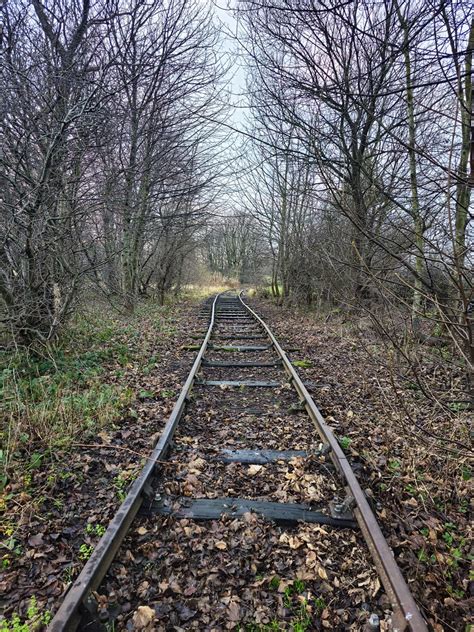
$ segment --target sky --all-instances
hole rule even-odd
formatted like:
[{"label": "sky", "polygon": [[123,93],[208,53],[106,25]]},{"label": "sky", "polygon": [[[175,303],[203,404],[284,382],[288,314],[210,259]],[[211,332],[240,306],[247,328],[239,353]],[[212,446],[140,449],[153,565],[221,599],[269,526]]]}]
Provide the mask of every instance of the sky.
[{"label": "sky", "polygon": [[208,3],[212,5],[215,14],[215,18],[222,27],[221,38],[223,50],[228,56],[230,65],[228,81],[229,81],[229,90],[231,94],[231,101],[235,107],[231,110],[230,119],[226,122],[241,130],[245,120],[245,114],[247,110],[246,87],[246,75],[245,60],[240,47],[236,39],[239,31],[239,25],[233,14],[233,9],[236,5],[236,0],[204,0]]}]

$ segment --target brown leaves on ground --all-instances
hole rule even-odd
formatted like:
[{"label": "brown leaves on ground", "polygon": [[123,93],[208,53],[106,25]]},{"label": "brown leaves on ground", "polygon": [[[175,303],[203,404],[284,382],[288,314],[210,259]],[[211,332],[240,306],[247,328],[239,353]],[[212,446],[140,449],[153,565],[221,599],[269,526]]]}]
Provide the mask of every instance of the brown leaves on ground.
[{"label": "brown leaves on ground", "polygon": [[[224,630],[249,625],[265,626],[277,620],[281,630],[294,630],[304,621],[312,629],[360,630],[371,611],[378,611],[383,621],[387,603],[366,548],[359,534],[313,525],[301,525],[290,529],[280,528],[251,513],[239,518],[225,517],[220,520],[201,523],[157,517],[142,524],[144,537],[137,538],[138,530],[132,532],[100,589],[101,595],[114,594],[122,609],[116,621],[117,629],[129,629],[134,610],[145,601],[156,612],[155,629],[161,631],[173,629]],[[342,484],[323,458],[316,456],[319,441],[309,417],[302,411],[296,392],[285,386],[271,391],[252,389],[215,389],[196,386],[193,398],[177,429],[169,461],[163,465],[156,492],[173,498],[234,497],[287,502],[319,503],[326,510],[330,501],[345,494]],[[262,464],[226,463],[220,459],[221,449],[304,449],[308,456]],[[253,379],[259,375],[239,368],[231,379]],[[272,378],[285,384],[278,372],[272,370]],[[207,366],[207,379],[219,377]]]},{"label": "brown leaves on ground", "polygon": [[[299,350],[290,354],[291,360],[310,360],[311,367],[297,369],[301,377],[314,385],[310,391],[317,405],[339,438],[345,437],[351,441],[345,451],[353,462],[360,464],[359,477],[412,591],[437,632],[457,632],[470,623],[473,601],[469,579],[469,545],[471,529],[468,522],[472,483],[469,459],[468,412],[453,413],[423,397],[410,375],[393,374],[393,362],[388,360],[386,350],[368,326],[355,319],[344,324],[337,319],[328,323],[316,314],[298,314],[289,309],[276,307],[269,302],[259,300],[257,307],[269,324],[283,347],[295,347]],[[419,349],[418,368],[426,385],[440,400],[459,399],[462,374],[453,364],[449,370],[429,350]],[[437,437],[458,441],[461,445],[440,441]]]},{"label": "brown leaves on ground", "polygon": [[[193,361],[193,355],[179,350],[179,341],[189,341],[188,334],[199,327],[196,304],[185,303],[172,311],[177,334],[158,336],[147,320],[143,319],[141,336],[127,338],[127,333],[120,334],[128,351],[139,345],[140,355],[146,348],[150,357],[159,357],[150,370],[142,364],[122,367],[111,363],[99,377],[106,384],[120,383],[137,394],[137,398],[124,412],[123,419],[90,435],[71,451],[55,450],[50,464],[44,460],[41,466],[10,482],[0,500],[4,501],[3,569],[0,585],[5,616],[10,618],[13,612],[25,616],[32,594],[36,597],[39,611],[56,611],[65,592],[81,569],[119,505],[130,484],[155,444],[173,405],[174,397],[160,397],[160,393],[177,393]],[[143,527],[139,527],[138,534],[144,536]]]},{"label": "brown leaves on ground", "polygon": [[135,630],[150,630],[154,621],[155,617],[155,611],[148,606],[139,606],[132,618],[132,623]]},{"label": "brown leaves on ground", "polygon": [[[183,628],[191,630],[232,629],[249,624],[265,626],[277,618],[282,630],[292,630],[302,607],[307,608],[312,630],[329,629],[341,631],[359,631],[368,617],[365,608],[382,610],[387,604],[368,553],[358,533],[313,525],[302,525],[290,530],[277,527],[254,514],[248,513],[239,519],[224,518],[219,521],[196,523],[190,520],[156,517],[144,523],[149,533],[138,543],[129,535],[100,590],[103,595],[113,593],[118,602],[126,605],[116,622],[116,629],[127,629],[138,608],[144,601],[155,613],[154,629],[158,631]],[[137,588],[146,579],[146,590],[137,597]],[[133,559],[126,552],[134,550]]]}]

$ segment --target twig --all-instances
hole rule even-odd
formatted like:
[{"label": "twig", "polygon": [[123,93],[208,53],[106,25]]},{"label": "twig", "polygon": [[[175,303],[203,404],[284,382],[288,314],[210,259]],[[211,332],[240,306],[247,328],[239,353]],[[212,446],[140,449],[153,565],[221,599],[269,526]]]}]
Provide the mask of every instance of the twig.
[{"label": "twig", "polygon": [[[92,448],[98,449],[107,448],[117,450],[125,451],[150,461],[152,455],[145,455],[141,453],[126,447],[107,444],[93,444],[79,443],[75,442],[70,445],[77,447]],[[171,462],[165,461],[155,460],[154,462],[158,464],[165,465],[171,465]]]}]

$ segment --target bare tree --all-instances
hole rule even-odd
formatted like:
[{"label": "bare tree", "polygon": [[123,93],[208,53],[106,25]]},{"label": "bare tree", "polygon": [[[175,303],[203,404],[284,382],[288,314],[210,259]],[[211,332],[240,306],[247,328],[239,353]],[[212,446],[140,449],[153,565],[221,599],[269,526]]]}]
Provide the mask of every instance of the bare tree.
[{"label": "bare tree", "polygon": [[17,342],[28,344],[53,338],[72,310],[82,287],[94,280],[108,297],[116,296],[131,311],[140,295],[154,285],[161,299],[181,273],[182,257],[190,245],[198,246],[193,236],[207,218],[214,200],[223,134],[217,131],[222,107],[220,79],[225,70],[216,49],[219,37],[209,8],[194,0],[155,0],[151,2],[131,2],[127,0],[73,1],[58,0],[3,4],[1,87],[3,99],[1,172],[0,287],[2,322]]},{"label": "bare tree", "polygon": [[[186,207],[175,199],[195,199],[203,184],[191,173],[200,169],[200,148],[208,130],[198,116],[203,107],[208,106],[217,86],[219,70],[213,55],[213,48],[218,40],[210,12],[198,3],[187,0],[173,0],[167,3],[157,0],[150,3],[127,3],[111,31],[109,45],[116,63],[110,81],[117,86],[118,94],[113,104],[117,135],[106,150],[111,172],[106,182],[112,181],[121,198],[114,208],[114,224],[121,233],[112,240],[120,246],[119,271],[120,287],[127,309],[132,310],[140,291],[142,268],[146,260],[156,259],[156,253],[167,251],[158,243],[164,234],[170,235],[169,210],[174,204],[181,219]],[[160,232],[155,227],[160,217],[166,218]],[[184,223],[178,220],[173,230],[175,235]],[[110,251],[110,233],[104,230],[104,235]],[[104,208],[106,221],[110,222],[110,212]],[[147,251],[154,251],[154,258],[147,255]],[[149,243],[154,237],[157,241],[154,245]],[[187,213],[193,212],[188,203]]]},{"label": "bare tree", "polygon": [[84,269],[75,246],[75,232],[81,228],[82,212],[78,183],[82,173],[82,160],[95,124],[95,113],[103,96],[100,89],[101,77],[107,66],[107,57],[102,54],[100,67],[95,64],[107,5],[92,5],[88,0],[72,2],[56,0],[46,6],[39,2],[4,3],[2,10],[3,14],[1,83],[3,96],[1,176],[1,257],[0,290],[4,306],[3,322],[6,327],[27,343],[37,339],[45,341],[55,335],[59,326],[72,307],[80,277]]},{"label": "bare tree", "polygon": [[[467,171],[470,142],[467,132],[472,118],[472,25],[463,7],[440,1],[387,0],[381,4],[366,0],[348,3],[311,1],[295,7],[284,0],[265,2],[250,0],[239,3],[239,15],[244,26],[243,42],[252,70],[250,89],[254,115],[264,133],[253,133],[256,144],[268,148],[264,169],[268,169],[272,155],[290,153],[295,160],[303,158],[312,174],[307,229],[328,235],[326,218],[341,215],[343,248],[319,241],[325,253],[326,270],[338,271],[332,280],[338,278],[347,304],[369,310],[374,301],[388,306],[397,303],[411,310],[412,324],[442,323],[449,332],[460,361],[471,373],[473,364],[472,319],[466,316],[472,301],[472,269],[469,265],[469,213],[470,185]],[[319,261],[309,245],[316,241],[306,239],[306,258],[298,264],[307,268],[311,261]],[[280,258],[279,245],[274,241],[275,256]],[[347,277],[352,278],[352,288],[347,287]],[[296,191],[295,183],[290,183],[290,191]]]}]

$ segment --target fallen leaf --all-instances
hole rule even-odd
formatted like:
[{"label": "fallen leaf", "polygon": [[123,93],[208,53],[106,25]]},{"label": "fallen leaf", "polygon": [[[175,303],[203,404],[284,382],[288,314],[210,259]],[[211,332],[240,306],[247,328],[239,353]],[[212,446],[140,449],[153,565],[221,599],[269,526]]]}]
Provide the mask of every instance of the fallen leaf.
[{"label": "fallen leaf", "polygon": [[196,610],[192,610],[187,606],[182,603],[178,602],[175,604],[175,608],[181,621],[183,622],[187,622],[188,621],[195,616],[196,612]]},{"label": "fallen leaf", "polygon": [[233,601],[229,604],[227,612],[229,620],[235,622],[240,620],[240,608],[239,604]]},{"label": "fallen leaf", "polygon": [[40,546],[43,544],[43,533],[39,533],[30,537],[28,540],[28,544],[33,547]]},{"label": "fallen leaf", "polygon": [[288,543],[291,549],[297,549],[303,545],[303,542],[299,539],[296,537],[292,537],[291,535],[288,539]]},{"label": "fallen leaf", "polygon": [[196,470],[200,471],[206,464],[205,460],[199,457],[189,463],[189,469],[192,473],[195,469]]},{"label": "fallen leaf", "polygon": [[155,616],[155,611],[148,606],[140,606],[136,611],[133,616],[132,622],[135,629],[140,630],[147,628],[154,620]]},{"label": "fallen leaf", "polygon": [[320,567],[318,569],[318,574],[321,579],[328,579],[328,576],[324,568]]},{"label": "fallen leaf", "polygon": [[197,587],[193,585],[189,585],[184,591],[184,595],[188,597],[193,595],[197,590]]},{"label": "fallen leaf", "polygon": [[381,584],[378,578],[379,577],[376,577],[373,583],[372,590],[372,597],[375,597],[376,593],[377,594],[381,587]]}]

